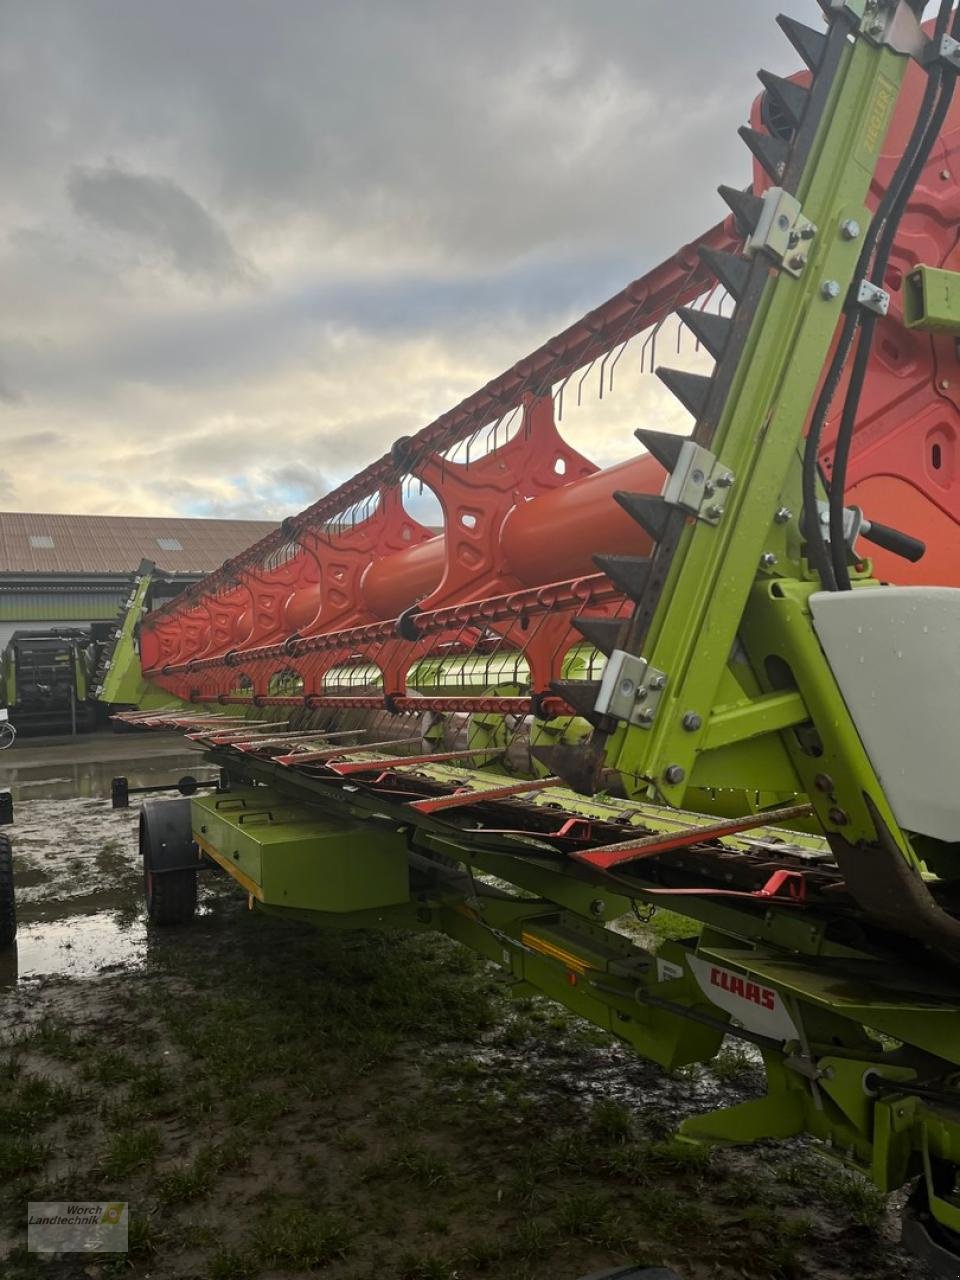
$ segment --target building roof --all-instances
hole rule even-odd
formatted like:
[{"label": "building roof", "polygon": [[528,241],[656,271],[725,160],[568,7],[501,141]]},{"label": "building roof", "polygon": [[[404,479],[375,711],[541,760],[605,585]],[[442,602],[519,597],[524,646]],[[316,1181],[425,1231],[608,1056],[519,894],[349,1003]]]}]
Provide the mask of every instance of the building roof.
[{"label": "building roof", "polygon": [[133,573],[143,559],[150,560],[165,572],[208,573],[276,528],[275,522],[161,517],[96,516],[0,512],[0,573],[64,574]]}]

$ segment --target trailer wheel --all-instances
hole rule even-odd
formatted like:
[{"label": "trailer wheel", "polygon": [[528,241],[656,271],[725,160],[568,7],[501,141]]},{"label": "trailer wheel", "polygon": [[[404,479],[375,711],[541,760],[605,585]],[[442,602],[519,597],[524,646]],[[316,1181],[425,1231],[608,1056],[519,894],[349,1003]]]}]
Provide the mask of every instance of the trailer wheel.
[{"label": "trailer wheel", "polygon": [[197,858],[190,822],[190,803],[188,799],[168,800],[147,800],[140,809],[139,842],[143,864],[145,905],[148,919],[158,925],[187,924],[195,915],[197,900]]},{"label": "trailer wheel", "polygon": [[16,923],[15,894],[13,872],[13,854],[10,839],[4,835],[0,835],[0,950],[10,947],[15,940],[17,928]]}]

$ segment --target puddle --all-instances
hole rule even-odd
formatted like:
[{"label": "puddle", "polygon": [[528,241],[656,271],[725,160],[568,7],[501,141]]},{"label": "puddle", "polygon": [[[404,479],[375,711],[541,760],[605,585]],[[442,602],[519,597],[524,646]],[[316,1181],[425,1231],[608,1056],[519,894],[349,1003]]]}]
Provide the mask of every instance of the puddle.
[{"label": "puddle", "polygon": [[0,988],[52,976],[86,979],[113,968],[138,969],[147,961],[148,933],[142,916],[140,859],[137,836],[140,796],[131,796],[130,808],[113,810],[110,798],[112,777],[123,774],[131,787],[167,784],[189,774],[202,781],[214,773],[200,753],[184,746],[181,738],[155,740],[107,733],[66,740],[19,744],[0,755],[0,788],[10,788],[14,798],[14,823],[2,829],[12,838],[19,932],[15,946],[0,956]]},{"label": "puddle", "polygon": [[101,912],[85,916],[74,916],[58,921],[40,921],[20,926],[14,947],[0,955],[0,987],[13,985],[19,981],[45,976],[90,977],[106,968],[125,967],[140,968],[145,961],[147,948],[147,930],[143,920],[121,921],[113,912]]},{"label": "puddle", "polygon": [[150,759],[122,758],[103,760],[44,761],[38,758],[39,752],[34,751],[21,764],[14,754],[0,756],[0,788],[12,791],[14,802],[35,799],[110,798],[112,777],[126,775],[130,787],[151,786],[174,782],[188,774],[200,780],[216,777],[216,773],[195,751],[180,751]]}]

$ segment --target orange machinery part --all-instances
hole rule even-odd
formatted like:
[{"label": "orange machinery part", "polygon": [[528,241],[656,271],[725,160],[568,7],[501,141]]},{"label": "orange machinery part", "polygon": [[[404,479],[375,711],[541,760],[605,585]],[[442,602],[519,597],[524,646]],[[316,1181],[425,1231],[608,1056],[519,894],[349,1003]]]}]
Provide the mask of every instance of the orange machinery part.
[{"label": "orange machinery part", "polygon": [[[597,573],[592,554],[645,555],[650,549],[650,539],[612,498],[616,489],[642,493],[660,493],[666,473],[651,455],[645,454],[515,506],[505,516],[499,534],[506,569],[523,585],[531,587]],[[445,564],[444,535],[371,562],[361,578],[361,593],[366,610],[377,620],[397,617],[414,602],[425,599],[439,584]]]}]

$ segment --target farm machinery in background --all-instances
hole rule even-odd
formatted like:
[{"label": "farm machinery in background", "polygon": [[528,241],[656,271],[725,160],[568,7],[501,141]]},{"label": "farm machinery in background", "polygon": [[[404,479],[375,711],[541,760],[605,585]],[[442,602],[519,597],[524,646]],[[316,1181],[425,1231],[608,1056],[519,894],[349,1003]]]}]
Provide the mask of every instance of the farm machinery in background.
[{"label": "farm machinery in background", "polygon": [[[144,804],[139,825],[149,915],[160,924],[186,921],[196,905],[197,871],[218,863],[260,909],[334,928],[440,929],[504,967],[519,992],[545,992],[668,1068],[710,1059],[728,1035],[755,1045],[767,1069],[768,1095],[683,1124],[689,1138],[738,1142],[811,1133],[886,1191],[916,1180],[904,1223],[906,1241],[946,1276],[960,1267],[960,803],[955,775],[960,733],[956,640],[960,625],[960,539],[958,535],[960,116],[952,106],[960,25],[948,2],[925,28],[906,0],[824,0],[824,30],[779,19],[807,70],[789,80],[761,71],[763,91],[742,134],[756,160],[751,189],[721,188],[732,216],[466,400],[169,604],[144,611],[145,573],[101,684],[107,701],[152,701],[125,722],[183,731],[203,744],[230,784],[213,795]],[[693,418],[687,437],[640,426],[643,453],[603,472],[564,441],[557,428],[563,400],[592,369],[603,387],[632,338],[651,362],[657,333],[674,313],[715,361],[712,372],[656,369]],[[608,927],[619,916],[660,906],[690,918],[690,938],[648,950]],[[435,537],[403,505],[408,484],[429,486],[443,507],[444,534]]]},{"label": "farm machinery in background", "polygon": [[97,711],[91,688],[95,643],[90,631],[78,628],[68,628],[55,631],[16,630],[0,654],[0,703],[18,732],[53,733],[75,733],[93,729]]},{"label": "farm machinery in background", "polygon": [[186,585],[198,582],[198,574],[161,573],[152,562],[144,560],[131,578],[131,593],[113,623],[94,621],[84,627],[50,627],[15,631],[0,652],[0,708],[4,729],[0,731],[0,748],[11,745],[15,733],[72,734],[91,731],[106,718],[106,709],[151,706],[151,687],[139,679],[138,668],[124,648],[124,631],[143,610],[171,601]]}]

